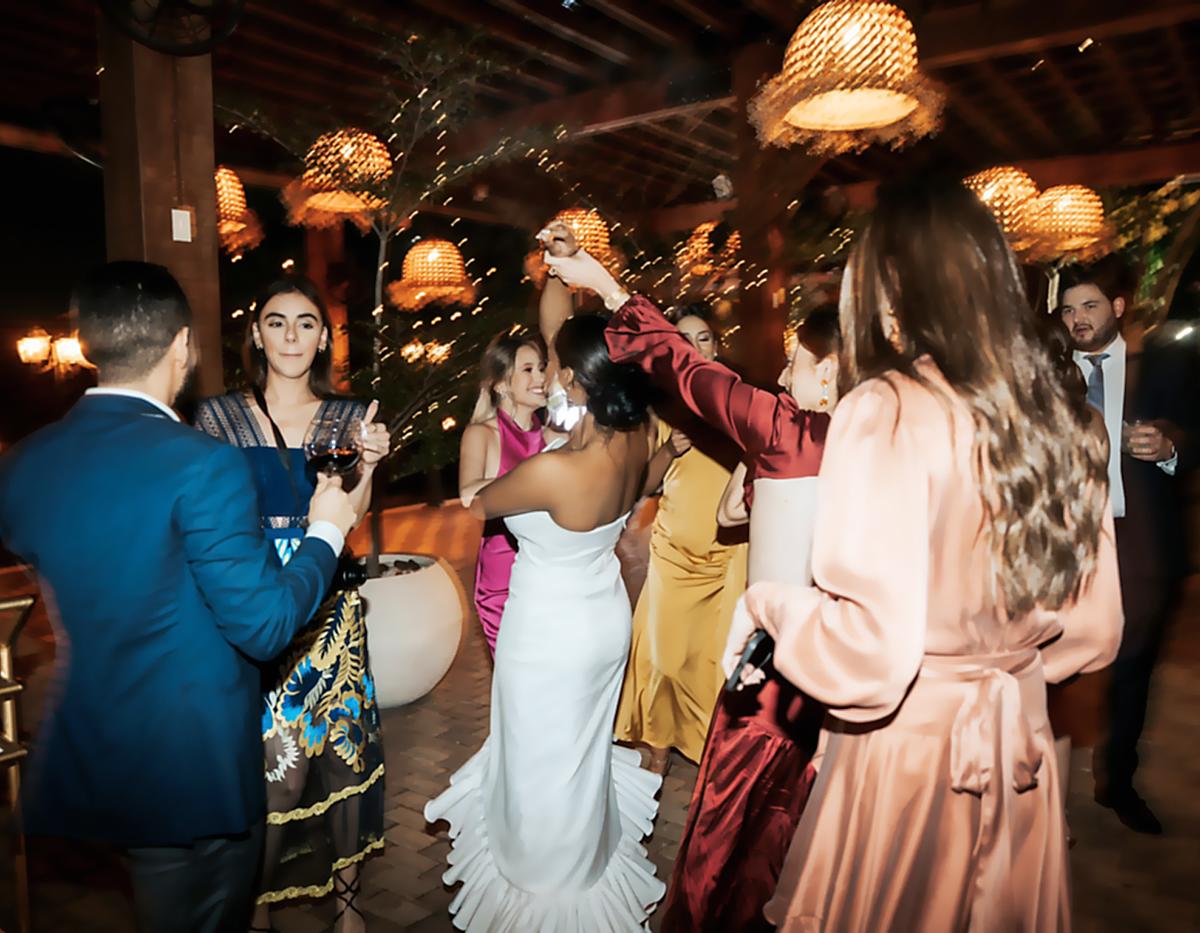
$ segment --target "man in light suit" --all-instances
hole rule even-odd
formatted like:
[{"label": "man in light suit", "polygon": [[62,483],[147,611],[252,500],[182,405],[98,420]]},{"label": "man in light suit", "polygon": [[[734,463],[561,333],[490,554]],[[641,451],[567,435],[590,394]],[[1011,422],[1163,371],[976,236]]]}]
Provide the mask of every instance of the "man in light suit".
[{"label": "man in light suit", "polygon": [[1197,399],[1193,369],[1181,354],[1143,352],[1140,340],[1127,342],[1120,329],[1132,298],[1133,284],[1120,258],[1113,255],[1090,266],[1067,266],[1061,273],[1058,309],[1075,342],[1075,358],[1088,384],[1088,401],[1103,414],[1110,440],[1109,481],[1116,531],[1126,628],[1119,654],[1111,670],[1107,742],[1095,755],[1096,801],[1114,810],[1122,822],[1137,832],[1159,834],[1163,826],[1133,786],[1138,762],[1137,747],[1144,725],[1152,675],[1169,615],[1188,562],[1180,496],[1180,475],[1189,465]]},{"label": "man in light suit", "polygon": [[105,841],[128,851],[139,925],[145,931],[244,931],[248,923],[260,854],[265,802],[260,717],[260,674],[254,662],[274,659],[314,614],[333,576],[354,512],[338,481],[322,480],[310,502],[307,538],[283,570],[262,534],[252,476],[241,452],[181,423],[170,406],[192,372],[189,306],[178,284],[164,268],[140,262],[117,262],[104,267],[77,290],[74,305],[85,354],[98,369],[99,388],[89,390],[62,420],[34,434],[0,460],[0,540],[37,570],[55,624],[59,658],[58,683],[34,750],[21,817],[29,834]]}]

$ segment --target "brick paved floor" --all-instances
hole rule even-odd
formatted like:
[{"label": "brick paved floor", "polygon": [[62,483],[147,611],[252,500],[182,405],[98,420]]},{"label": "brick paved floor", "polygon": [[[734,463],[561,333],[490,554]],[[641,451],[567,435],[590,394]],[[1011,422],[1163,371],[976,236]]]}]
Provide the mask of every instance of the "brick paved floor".
[{"label": "brick paved floor", "polygon": [[[1200,677],[1200,580],[1192,580],[1189,610],[1177,625],[1158,678],[1145,745],[1142,788],[1169,829],[1166,836],[1155,838],[1133,835],[1090,799],[1089,754],[1079,751],[1074,756],[1069,822],[1078,842],[1072,853],[1077,931],[1200,930]],[[447,777],[475,751],[487,732],[490,666],[478,625],[469,619],[457,659],[444,680],[427,698],[384,714],[388,798],[386,851],[366,865],[362,906],[374,933],[453,930],[446,909],[454,893],[443,887],[440,879],[449,845],[443,827],[427,827],[420,811],[426,800],[444,787]],[[96,851],[80,847],[69,851],[33,852],[36,929],[52,931],[132,930],[127,889],[119,866]],[[403,509],[388,515],[386,549],[437,553],[448,560],[468,585],[479,528],[458,509]],[[697,769],[677,758],[664,786],[659,821],[648,847],[662,877],[668,877]],[[274,921],[281,933],[315,933],[328,928],[334,914],[331,901],[290,907],[275,912]],[[0,926],[9,930],[11,880],[0,875]],[[27,651],[27,666],[49,655],[44,628]],[[0,578],[0,594],[20,587]]]}]

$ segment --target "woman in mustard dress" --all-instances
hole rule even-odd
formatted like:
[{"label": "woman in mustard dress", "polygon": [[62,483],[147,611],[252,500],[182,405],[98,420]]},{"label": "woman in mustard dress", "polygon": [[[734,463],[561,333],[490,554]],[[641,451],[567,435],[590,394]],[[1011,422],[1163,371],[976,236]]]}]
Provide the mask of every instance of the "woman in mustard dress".
[{"label": "woman in mustard dress", "polygon": [[[650,746],[652,771],[666,773],[671,747],[693,761],[700,759],[716,699],[723,683],[719,661],[736,601],[746,584],[747,545],[729,541],[716,522],[717,509],[739,455],[734,445],[686,412],[666,411],[674,428],[660,420],[658,428],[659,451],[650,470],[667,462],[661,496],[650,538],[650,555],[645,584],[638,600],[633,622],[633,641],[615,727],[616,738]],[[674,322],[682,334],[708,359],[716,358],[717,339],[704,306],[692,306]]]}]

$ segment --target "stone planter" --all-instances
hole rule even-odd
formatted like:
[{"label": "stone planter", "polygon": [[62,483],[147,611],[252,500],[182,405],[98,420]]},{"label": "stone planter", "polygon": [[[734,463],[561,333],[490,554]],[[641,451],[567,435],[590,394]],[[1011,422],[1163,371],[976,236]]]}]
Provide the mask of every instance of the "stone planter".
[{"label": "stone planter", "polygon": [[376,685],[378,705],[382,708],[404,705],[427,695],[447,673],[457,653],[467,612],[466,596],[456,573],[444,560],[426,555],[396,553],[380,555],[383,565],[399,560],[409,560],[421,565],[417,571],[369,580],[359,588],[365,604],[369,656]]}]

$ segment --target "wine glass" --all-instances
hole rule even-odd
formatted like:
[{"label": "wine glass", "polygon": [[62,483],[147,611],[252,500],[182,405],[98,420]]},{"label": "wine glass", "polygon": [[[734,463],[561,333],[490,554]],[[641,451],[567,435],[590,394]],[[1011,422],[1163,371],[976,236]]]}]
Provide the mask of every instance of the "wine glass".
[{"label": "wine glass", "polygon": [[314,421],[306,436],[303,449],[307,461],[314,472],[332,475],[344,475],[353,471],[360,462],[365,426],[360,418],[322,417]]}]

